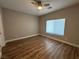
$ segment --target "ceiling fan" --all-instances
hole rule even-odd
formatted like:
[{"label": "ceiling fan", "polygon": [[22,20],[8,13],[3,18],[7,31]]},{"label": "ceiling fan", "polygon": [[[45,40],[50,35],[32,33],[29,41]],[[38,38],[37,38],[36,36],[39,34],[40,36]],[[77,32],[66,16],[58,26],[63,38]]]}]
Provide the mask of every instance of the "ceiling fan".
[{"label": "ceiling fan", "polygon": [[44,6],[45,7],[48,7],[48,9],[53,8],[49,5],[51,4],[46,2],[47,1],[41,0],[32,0],[32,2],[31,3],[36,6],[37,6],[38,11],[39,10],[42,10]]}]

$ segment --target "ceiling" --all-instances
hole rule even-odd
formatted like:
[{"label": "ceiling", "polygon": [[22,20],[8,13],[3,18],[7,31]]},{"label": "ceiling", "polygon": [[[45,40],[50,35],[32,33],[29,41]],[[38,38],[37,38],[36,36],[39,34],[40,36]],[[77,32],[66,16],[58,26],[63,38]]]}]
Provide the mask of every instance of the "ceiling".
[{"label": "ceiling", "polygon": [[37,15],[38,16],[43,15],[48,13],[53,12],[57,10],[60,10],[61,9],[69,6],[75,4],[79,2],[79,0],[41,0],[45,3],[50,3],[50,7],[51,6],[53,7],[50,9],[46,8],[46,7],[39,11],[40,10],[37,10],[36,6],[35,6],[30,3],[32,0],[0,0],[0,2],[1,6],[6,8],[18,11],[22,12],[33,15]]}]

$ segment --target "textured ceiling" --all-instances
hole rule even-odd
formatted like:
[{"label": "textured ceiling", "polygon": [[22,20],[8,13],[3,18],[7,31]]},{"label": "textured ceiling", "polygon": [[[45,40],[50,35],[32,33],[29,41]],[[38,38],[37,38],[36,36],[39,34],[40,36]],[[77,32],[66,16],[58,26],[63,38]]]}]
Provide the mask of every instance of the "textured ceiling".
[{"label": "textured ceiling", "polygon": [[18,11],[23,12],[28,14],[37,15],[38,16],[46,14],[50,12],[54,12],[55,11],[69,6],[75,4],[79,2],[79,0],[41,0],[44,1],[44,3],[51,3],[49,4],[53,7],[50,9],[46,8],[46,7],[39,11],[40,10],[37,10],[36,6],[35,6],[30,3],[32,0],[0,0],[0,2],[1,6],[6,8]]}]

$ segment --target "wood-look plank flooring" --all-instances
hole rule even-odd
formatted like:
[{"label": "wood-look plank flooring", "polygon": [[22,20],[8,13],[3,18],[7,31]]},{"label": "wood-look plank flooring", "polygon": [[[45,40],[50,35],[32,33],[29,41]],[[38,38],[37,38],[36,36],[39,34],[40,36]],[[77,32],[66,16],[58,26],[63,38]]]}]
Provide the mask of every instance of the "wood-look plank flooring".
[{"label": "wood-look plank flooring", "polygon": [[18,40],[13,42],[7,43],[7,44],[3,49],[3,55],[2,59],[79,59],[79,48],[74,47],[61,43],[51,39],[41,36],[35,36],[37,37],[26,38],[28,39]]}]

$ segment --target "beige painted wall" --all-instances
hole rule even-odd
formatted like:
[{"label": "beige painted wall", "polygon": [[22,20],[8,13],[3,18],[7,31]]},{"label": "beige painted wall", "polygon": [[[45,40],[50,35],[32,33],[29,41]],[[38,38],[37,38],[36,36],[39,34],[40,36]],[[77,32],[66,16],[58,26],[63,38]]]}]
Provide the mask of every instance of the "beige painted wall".
[{"label": "beige painted wall", "polygon": [[6,40],[17,39],[15,38],[25,37],[31,35],[38,34],[38,17],[31,15],[26,14],[19,12],[11,10],[4,8],[2,9],[3,13],[3,20],[4,28],[5,36]]},{"label": "beige painted wall", "polygon": [[[40,19],[40,30],[39,28],[40,34],[42,34],[54,37],[62,40],[76,44],[78,44],[79,46],[79,4],[74,5],[72,6],[58,11],[50,13],[46,15],[41,16],[39,17]],[[45,24],[46,20],[52,19],[56,19],[57,18],[66,18],[65,31],[65,35],[62,37],[55,35],[50,35],[45,32]]]}]

